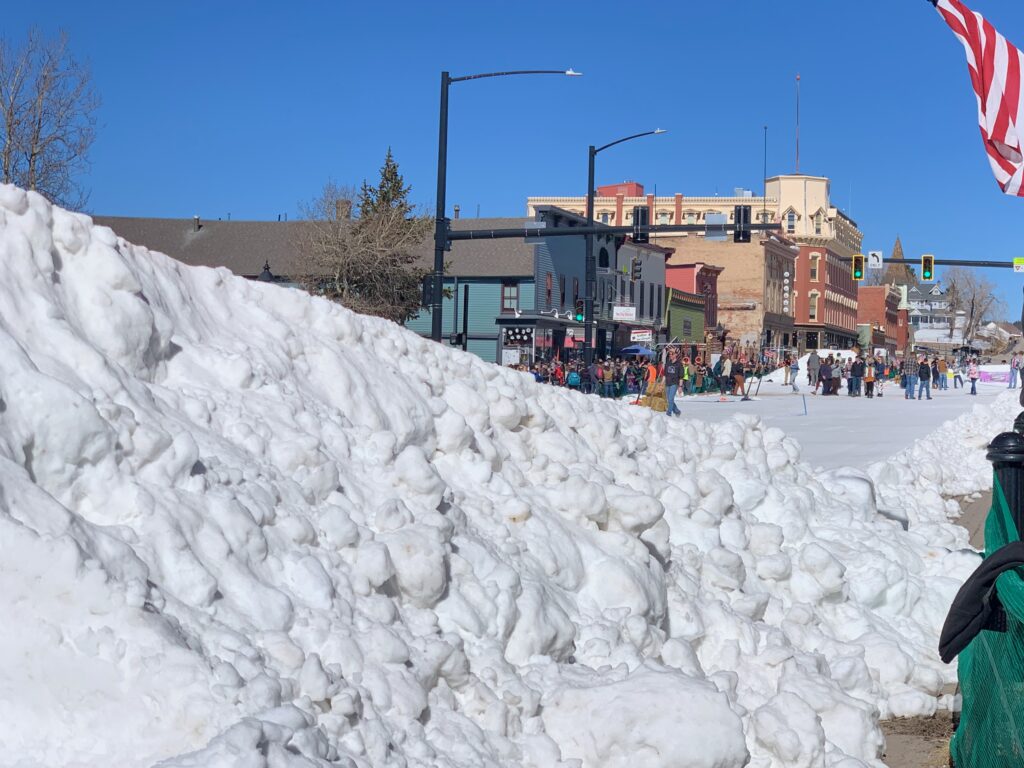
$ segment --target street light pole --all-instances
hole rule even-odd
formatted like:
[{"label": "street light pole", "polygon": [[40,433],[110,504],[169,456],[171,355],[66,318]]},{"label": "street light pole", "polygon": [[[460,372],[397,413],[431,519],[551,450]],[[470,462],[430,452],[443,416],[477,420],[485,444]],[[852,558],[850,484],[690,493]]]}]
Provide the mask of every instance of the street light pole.
[{"label": "street light pole", "polygon": [[440,343],[442,336],[442,309],[444,262],[444,253],[447,247],[446,192],[447,137],[448,129],[448,93],[450,84],[463,81],[505,76],[518,75],[551,74],[575,77],[582,75],[571,69],[565,70],[523,70],[486,73],[456,77],[451,77],[448,71],[441,72],[437,186],[434,240],[434,265],[431,290],[431,339]]},{"label": "street light pole", "polygon": [[432,330],[431,339],[438,342],[442,339],[442,311],[444,252],[447,244],[445,215],[446,201],[446,178],[448,115],[448,92],[451,79],[448,71],[441,71],[441,78],[437,184],[434,241],[435,248],[433,284],[431,294]]},{"label": "street light pole", "polygon": [[[596,262],[594,256],[594,234],[586,235],[585,255],[585,299],[584,362],[587,367],[593,362],[594,304],[596,296]],[[604,150],[621,143],[646,136],[666,133],[662,128],[621,138],[597,148],[592,145],[588,147],[588,175],[586,212],[588,229],[594,228],[595,168],[595,159],[597,154]]]},{"label": "street light pole", "polygon": [[[593,361],[594,311],[594,302],[596,295],[596,264],[594,254],[594,235],[590,234],[586,238],[585,262],[584,355],[584,363],[588,368]],[[595,159],[597,152],[594,146],[590,145],[588,149],[588,177],[586,211],[588,227],[593,227],[594,223],[595,171]]]}]

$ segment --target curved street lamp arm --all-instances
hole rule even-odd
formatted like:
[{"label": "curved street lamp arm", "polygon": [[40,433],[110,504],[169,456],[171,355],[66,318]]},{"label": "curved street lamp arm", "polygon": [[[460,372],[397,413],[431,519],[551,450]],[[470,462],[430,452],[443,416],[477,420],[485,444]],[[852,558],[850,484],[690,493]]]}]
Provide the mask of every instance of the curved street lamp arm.
[{"label": "curved street lamp arm", "polygon": [[478,79],[505,76],[520,75],[548,74],[570,76],[579,76],[583,73],[578,73],[571,69],[565,70],[528,70],[508,71],[478,74],[448,78],[450,82],[457,82]]},{"label": "curved street lamp arm", "polygon": [[604,145],[594,150],[593,154],[597,154],[606,149],[625,142],[631,140],[651,135],[666,133],[667,131],[663,129],[656,129],[654,130],[636,134],[622,138]]}]

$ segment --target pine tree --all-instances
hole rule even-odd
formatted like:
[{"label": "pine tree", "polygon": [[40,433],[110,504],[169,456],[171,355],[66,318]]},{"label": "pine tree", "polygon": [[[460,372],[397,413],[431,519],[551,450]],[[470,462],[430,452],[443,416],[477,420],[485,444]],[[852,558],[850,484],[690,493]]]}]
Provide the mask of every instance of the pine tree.
[{"label": "pine tree", "polygon": [[359,199],[360,214],[365,217],[384,211],[397,210],[406,215],[411,212],[412,207],[408,199],[412,187],[405,185],[389,146],[384,164],[380,170],[380,179],[377,187],[373,188],[364,180],[361,189]]}]

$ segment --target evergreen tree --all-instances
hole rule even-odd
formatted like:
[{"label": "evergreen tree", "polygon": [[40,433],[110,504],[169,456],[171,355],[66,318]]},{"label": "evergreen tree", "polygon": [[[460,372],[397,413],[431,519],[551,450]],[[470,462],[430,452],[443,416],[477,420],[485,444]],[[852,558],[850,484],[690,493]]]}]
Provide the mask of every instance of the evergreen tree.
[{"label": "evergreen tree", "polygon": [[365,217],[385,211],[398,210],[404,215],[411,213],[412,207],[408,199],[412,187],[405,185],[403,178],[399,172],[397,162],[394,160],[390,146],[387,151],[384,164],[380,170],[380,179],[376,188],[371,187],[364,179],[359,196],[359,206],[361,215]]}]

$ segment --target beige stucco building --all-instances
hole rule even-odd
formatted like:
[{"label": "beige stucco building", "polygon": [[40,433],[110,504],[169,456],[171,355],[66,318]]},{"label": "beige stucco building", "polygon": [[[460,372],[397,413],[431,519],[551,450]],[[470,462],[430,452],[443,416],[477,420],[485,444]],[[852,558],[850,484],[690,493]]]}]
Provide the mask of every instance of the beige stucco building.
[{"label": "beige stucco building", "polygon": [[[645,194],[642,185],[632,182],[598,187],[594,208],[596,220],[614,226],[630,226],[634,206],[648,206],[651,224],[692,224],[702,226],[734,221],[735,206],[751,205],[751,221],[781,223],[780,238],[790,242],[784,248],[795,257],[790,265],[780,267],[784,255],[768,236],[754,232],[751,244],[734,244],[729,234],[724,244],[705,237],[705,232],[652,234],[651,241],[676,251],[669,264],[706,260],[725,268],[718,280],[719,302],[723,325],[733,324],[745,343],[791,347],[845,346],[856,339],[856,286],[850,276],[850,264],[841,260],[861,251],[863,236],[855,222],[832,203],[829,178],[806,175],[782,175],[767,179],[763,196],[740,190],[733,196],[690,197],[679,194],[660,196]],[[538,205],[556,205],[586,216],[585,196],[567,197],[529,197],[526,205],[531,216]],[[785,271],[790,271],[788,285],[783,284]],[[758,309],[739,309],[754,304]]]}]

